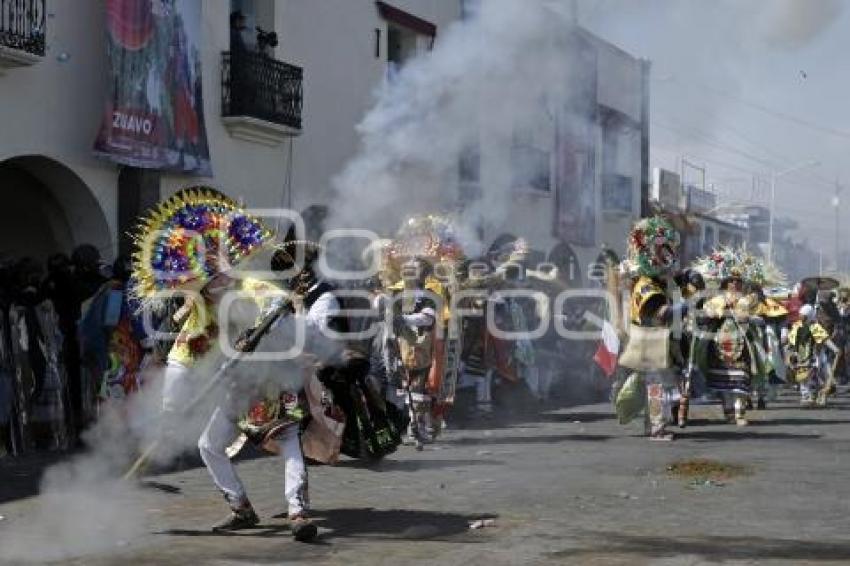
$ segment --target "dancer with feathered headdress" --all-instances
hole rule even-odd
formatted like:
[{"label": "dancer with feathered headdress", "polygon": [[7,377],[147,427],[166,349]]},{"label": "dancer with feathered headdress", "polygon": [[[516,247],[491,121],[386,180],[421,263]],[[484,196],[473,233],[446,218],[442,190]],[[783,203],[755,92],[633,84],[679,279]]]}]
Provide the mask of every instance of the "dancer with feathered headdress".
[{"label": "dancer with feathered headdress", "polygon": [[786,380],[786,368],[781,343],[782,332],[786,325],[789,312],[786,307],[774,298],[767,296],[765,289],[775,288],[786,284],[785,276],[778,267],[762,258],[745,254],[744,261],[746,268],[746,283],[753,314],[764,321],[764,325],[753,325],[752,330],[757,352],[760,358],[759,373],[753,381],[751,395],[754,406],[761,410],[766,408],[768,398],[775,396],[774,383]]},{"label": "dancer with feathered headdress", "polygon": [[[148,309],[177,294],[186,298],[176,316],[182,327],[168,356],[163,389],[163,420],[166,430],[175,436],[186,407],[195,405],[202,392],[209,392],[229,365],[219,365],[223,355],[218,324],[234,325],[233,317],[219,321],[220,304],[235,291],[247,291],[260,307],[267,307],[258,330],[243,335],[236,345],[237,357],[257,347],[260,338],[273,330],[275,321],[293,308],[285,290],[271,281],[254,280],[243,272],[255,262],[257,271],[278,273],[273,279],[289,282],[289,290],[311,304],[302,309],[307,327],[327,328],[340,307],[331,293],[301,288],[306,282],[305,268],[296,269],[290,251],[275,245],[272,233],[233,200],[213,189],[201,187],[182,190],[158,205],[141,223],[137,233],[133,269],[133,295]],[[218,403],[198,442],[202,459],[231,508],[231,513],[212,529],[218,532],[254,527],[259,521],[226,450],[249,424],[264,430],[263,443],[274,443],[284,459],[286,480],[284,490],[296,540],[310,540],[316,536],[316,528],[307,517],[306,474],[298,424],[305,413],[298,394],[303,382],[301,376],[280,378],[273,417],[268,419],[274,426],[268,429],[259,426],[256,410],[249,411],[248,423],[238,417],[242,407],[268,394],[268,383],[233,384],[228,395]],[[285,386],[291,382],[299,386]]]},{"label": "dancer with feathered headdress", "polygon": [[679,396],[679,372],[677,366],[682,364],[680,357],[672,361],[672,356],[681,352],[677,340],[672,339],[670,329],[675,319],[681,317],[685,310],[684,304],[676,302],[671,291],[675,286],[673,279],[678,260],[679,235],[669,222],[661,217],[657,216],[640,220],[632,229],[629,239],[629,256],[623,263],[622,270],[631,280],[631,299],[629,340],[619,362],[623,366],[635,370],[627,379],[617,396],[616,404],[620,422],[628,422],[640,409],[644,401],[642,391],[645,387],[645,419],[647,432],[651,440],[670,440],[674,437],[667,429],[668,423],[673,420],[672,410],[675,399]]},{"label": "dancer with feathered headdress", "polygon": [[721,399],[726,419],[740,426],[747,426],[746,412],[753,380],[761,373],[760,364],[762,360],[756,347],[755,328],[764,324],[764,320],[754,313],[755,304],[745,291],[748,271],[752,269],[752,259],[741,252],[727,247],[720,247],[709,255],[695,261],[694,267],[707,281],[720,291],[706,303],[700,314],[700,320],[703,337],[700,342],[700,348],[708,390]]}]

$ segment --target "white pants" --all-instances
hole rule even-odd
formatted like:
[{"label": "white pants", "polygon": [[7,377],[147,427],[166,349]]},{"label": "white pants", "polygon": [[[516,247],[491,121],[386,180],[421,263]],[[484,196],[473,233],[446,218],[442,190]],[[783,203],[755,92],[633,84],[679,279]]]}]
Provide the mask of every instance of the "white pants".
[{"label": "white pants", "polygon": [[162,427],[163,439],[168,448],[165,452],[172,456],[185,453],[194,442],[197,429],[192,426],[185,426],[187,422],[194,422],[184,411],[192,400],[198,384],[197,378],[189,368],[179,362],[168,361],[163,377],[161,406],[162,410],[162,416],[160,424]]},{"label": "white pants", "polygon": [[192,386],[192,379],[190,370],[184,365],[178,362],[172,361],[168,361],[163,378],[162,403],[162,410],[167,413],[178,413],[191,400]]},{"label": "white pants", "polygon": [[[235,418],[225,407],[218,407],[214,412],[200,438],[198,444],[201,456],[216,485],[223,493],[232,506],[237,507],[247,502],[247,494],[234,466],[225,451],[241,433],[235,423]],[[302,453],[298,425],[293,425],[284,429],[277,439],[285,468],[284,497],[288,504],[288,514],[292,516],[307,511],[307,472]]]}]

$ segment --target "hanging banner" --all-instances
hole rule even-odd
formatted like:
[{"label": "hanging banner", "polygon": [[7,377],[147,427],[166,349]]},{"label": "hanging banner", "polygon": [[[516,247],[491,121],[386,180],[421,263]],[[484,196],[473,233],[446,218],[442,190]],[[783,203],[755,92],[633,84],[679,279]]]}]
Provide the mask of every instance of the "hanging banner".
[{"label": "hanging banner", "polygon": [[206,176],[212,175],[203,111],[201,64],[201,0],[106,0],[107,47],[109,58],[109,92],[102,124],[94,146],[95,154],[121,164],[143,168],[167,170]]},{"label": "hanging banner", "polygon": [[556,195],[555,218],[553,234],[557,239],[573,244],[584,246],[594,246],[596,239],[596,214],[597,208],[595,128],[597,121],[597,62],[594,48],[585,38],[575,33],[567,36],[572,60],[567,62],[575,76],[570,99],[558,121],[556,135]]}]

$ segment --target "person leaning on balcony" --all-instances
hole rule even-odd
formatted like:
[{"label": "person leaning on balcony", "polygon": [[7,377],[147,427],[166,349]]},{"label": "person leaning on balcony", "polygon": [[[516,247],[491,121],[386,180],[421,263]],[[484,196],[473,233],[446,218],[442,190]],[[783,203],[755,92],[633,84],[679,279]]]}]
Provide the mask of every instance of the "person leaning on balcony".
[{"label": "person leaning on balcony", "polygon": [[246,51],[247,47],[244,40],[243,33],[246,28],[246,19],[244,15],[241,11],[235,11],[230,14],[230,48],[233,53]]},{"label": "person leaning on balcony", "polygon": [[251,60],[248,56],[249,50],[244,38],[243,31],[247,29],[245,15],[240,11],[233,11],[230,16],[230,42],[231,46],[230,63],[230,114],[235,116],[246,115],[254,101],[253,96],[254,87],[250,69]]}]

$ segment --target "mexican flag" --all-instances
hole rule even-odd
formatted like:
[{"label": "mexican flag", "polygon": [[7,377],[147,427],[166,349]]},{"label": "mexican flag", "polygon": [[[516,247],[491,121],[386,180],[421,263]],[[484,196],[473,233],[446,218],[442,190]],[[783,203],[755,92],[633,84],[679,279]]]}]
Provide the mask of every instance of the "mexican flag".
[{"label": "mexican flag", "polygon": [[600,367],[607,377],[611,377],[614,373],[617,367],[620,345],[620,341],[615,329],[607,320],[603,322],[600,341],[593,359],[596,364]]}]

